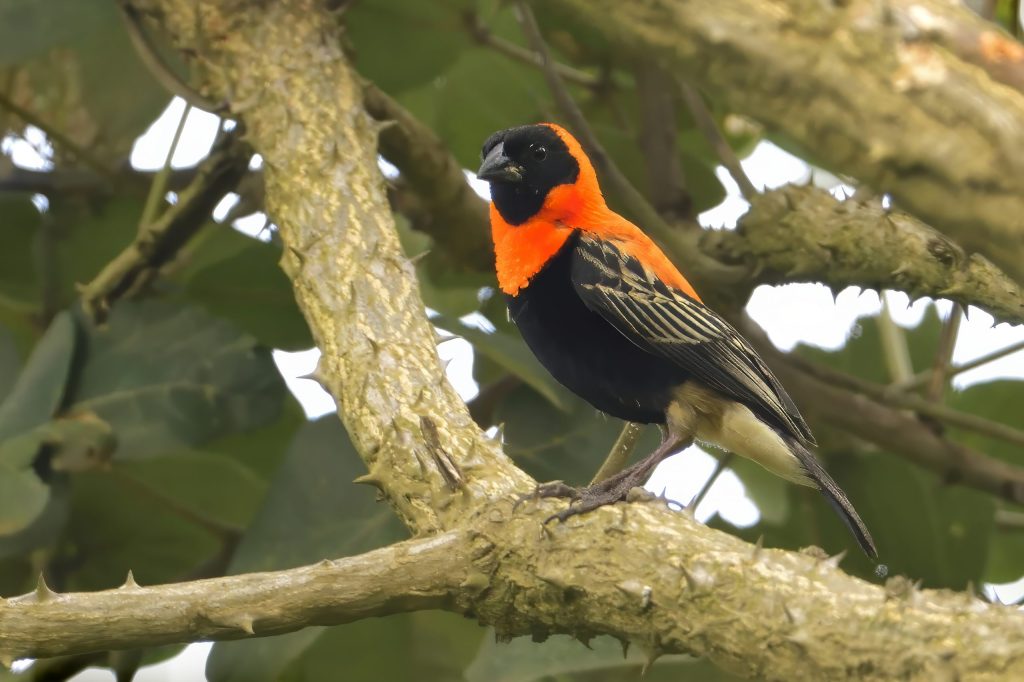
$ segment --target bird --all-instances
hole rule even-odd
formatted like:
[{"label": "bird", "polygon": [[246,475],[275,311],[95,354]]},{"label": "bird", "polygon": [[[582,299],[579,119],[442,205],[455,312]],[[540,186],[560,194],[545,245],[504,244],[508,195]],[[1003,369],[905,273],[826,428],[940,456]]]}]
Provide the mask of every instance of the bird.
[{"label": "bird", "polygon": [[727,321],[704,303],[692,285],[646,233],[606,205],[593,164],[574,135],[555,123],[538,123],[497,131],[484,141],[477,178],[490,184],[489,211],[498,284],[505,297],[509,315],[535,357],[558,382],[602,412],[623,420],[661,427],[662,443],[649,455],[606,480],[578,490],[558,481],[539,486],[535,496],[570,499],[569,507],[550,518],[562,520],[627,498],[631,489],[644,484],[660,461],[694,442],[725,449],[753,461],[788,481],[819,489],[869,557],[878,557],[873,538],[848,498],[810,450],[816,443],[810,429],[786,390],[747,340]]}]

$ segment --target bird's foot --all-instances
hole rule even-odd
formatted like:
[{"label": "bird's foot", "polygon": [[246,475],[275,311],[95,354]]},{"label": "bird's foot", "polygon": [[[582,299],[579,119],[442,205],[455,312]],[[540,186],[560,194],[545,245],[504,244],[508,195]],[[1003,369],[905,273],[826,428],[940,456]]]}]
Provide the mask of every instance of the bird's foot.
[{"label": "bird's foot", "polygon": [[556,481],[539,485],[534,492],[519,499],[516,506],[527,500],[547,498],[570,499],[570,505],[565,509],[548,517],[544,522],[545,525],[555,520],[562,522],[573,516],[585,513],[607,505],[633,498],[630,491],[643,485],[646,472],[637,472],[632,476],[628,470],[621,474],[584,488],[575,488],[560,481]]},{"label": "bird's foot", "polygon": [[581,489],[575,488],[566,484],[559,480],[541,484],[538,484],[533,492],[523,495],[518,498],[513,506],[513,510],[517,509],[521,505],[525,502],[548,498],[558,498],[576,500],[580,498],[581,493]]}]

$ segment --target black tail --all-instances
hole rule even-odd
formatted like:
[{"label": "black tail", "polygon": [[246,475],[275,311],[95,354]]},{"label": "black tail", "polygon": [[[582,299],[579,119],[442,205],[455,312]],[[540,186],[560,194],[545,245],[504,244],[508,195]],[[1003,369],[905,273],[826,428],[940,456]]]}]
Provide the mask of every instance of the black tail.
[{"label": "black tail", "polygon": [[819,489],[829,502],[837,514],[845,523],[858,542],[865,553],[872,559],[878,559],[877,550],[870,533],[864,523],[843,491],[829,475],[814,455],[794,439],[786,437],[786,442],[809,476],[817,485]]}]

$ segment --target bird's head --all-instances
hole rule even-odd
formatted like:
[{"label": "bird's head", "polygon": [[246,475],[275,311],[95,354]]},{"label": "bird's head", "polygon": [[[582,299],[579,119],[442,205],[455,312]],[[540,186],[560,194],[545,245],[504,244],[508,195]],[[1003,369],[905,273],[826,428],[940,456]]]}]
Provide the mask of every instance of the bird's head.
[{"label": "bird's head", "polygon": [[565,219],[587,202],[602,201],[593,167],[576,139],[564,129],[554,124],[541,123],[502,130],[491,135],[485,142],[482,149],[482,164],[477,173],[479,178],[490,183],[492,202],[504,221],[513,226],[522,224],[533,218],[542,216],[550,220]]}]

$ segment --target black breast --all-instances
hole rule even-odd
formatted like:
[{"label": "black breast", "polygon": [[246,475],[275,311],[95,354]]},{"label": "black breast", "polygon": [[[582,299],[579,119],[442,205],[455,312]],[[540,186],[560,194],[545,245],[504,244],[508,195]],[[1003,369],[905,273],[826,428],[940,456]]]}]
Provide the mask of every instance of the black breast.
[{"label": "black breast", "polygon": [[578,236],[574,235],[517,296],[506,297],[510,313],[529,347],[554,378],[598,409],[620,419],[644,423],[663,423],[671,389],[689,377],[685,371],[668,361],[641,350],[601,317],[587,308],[576,293],[571,280],[571,266]]}]

